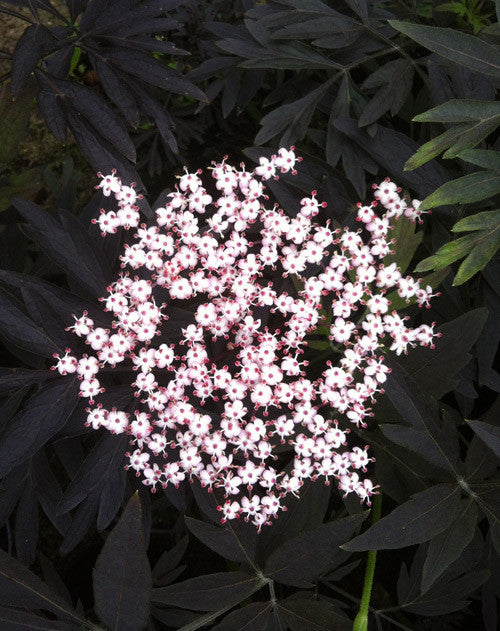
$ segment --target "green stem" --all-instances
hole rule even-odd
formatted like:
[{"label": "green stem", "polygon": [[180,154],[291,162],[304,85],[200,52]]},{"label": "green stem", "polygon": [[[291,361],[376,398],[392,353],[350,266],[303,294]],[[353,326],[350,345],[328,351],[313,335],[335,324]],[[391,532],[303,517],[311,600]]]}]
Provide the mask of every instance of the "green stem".
[{"label": "green stem", "polygon": [[[369,550],[367,557],[367,564],[365,572],[365,576],[361,601],[359,611],[353,623],[353,631],[367,631],[368,627],[368,614],[374,576],[377,550]],[[374,497],[372,512],[372,525],[378,522],[381,516],[381,512],[382,496],[379,494]]]}]

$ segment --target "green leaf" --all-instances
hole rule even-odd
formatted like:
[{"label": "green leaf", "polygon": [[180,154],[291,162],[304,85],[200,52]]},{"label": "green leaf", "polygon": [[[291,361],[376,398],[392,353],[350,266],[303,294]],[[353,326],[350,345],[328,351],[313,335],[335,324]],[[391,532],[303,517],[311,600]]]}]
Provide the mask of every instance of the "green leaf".
[{"label": "green leaf", "polygon": [[460,555],[473,538],[477,521],[478,511],[477,506],[471,498],[466,500],[461,500],[461,506],[459,514],[457,518],[448,528],[431,540],[425,562],[423,566],[421,588],[424,594],[439,577]]},{"label": "green leaf", "polygon": [[479,171],[445,183],[430,195],[423,200],[421,206],[422,210],[455,203],[464,204],[471,203],[491,197],[500,191],[500,172],[496,171]]},{"label": "green leaf", "polygon": [[460,490],[458,486],[450,484],[439,484],[417,494],[371,527],[367,531],[341,546],[344,550],[353,551],[360,551],[401,548],[427,541],[447,528],[456,518],[460,504]]},{"label": "green leaf", "polygon": [[474,246],[471,252],[462,263],[459,268],[453,282],[453,286],[457,286],[463,284],[478,272],[483,269],[495,254],[500,247],[500,222],[496,229],[486,234],[483,232],[480,233],[480,239]]},{"label": "green leaf", "polygon": [[440,270],[461,258],[466,256],[459,269],[453,282],[455,286],[462,284],[471,278],[474,274],[483,269],[500,247],[500,210],[483,212],[466,218],[456,223],[452,230],[456,232],[471,230],[475,233],[466,235],[441,247],[436,253],[420,262],[416,269],[417,272],[431,269]]},{"label": "green leaf", "polygon": [[500,116],[500,103],[493,101],[451,99],[444,103],[422,113],[414,117],[412,121],[419,122],[428,122],[455,123],[484,120]]},{"label": "green leaf", "polygon": [[451,128],[418,148],[417,152],[405,163],[404,170],[406,171],[415,169],[434,158],[453,145],[460,136],[470,128],[468,125],[464,125]]},{"label": "green leaf", "polygon": [[388,20],[391,26],[414,40],[423,46],[442,56],[475,72],[498,78],[500,77],[500,57],[498,48],[476,37],[457,30],[409,23],[396,20]]},{"label": "green leaf", "polygon": [[482,230],[494,230],[500,225],[500,209],[478,213],[462,219],[455,224],[451,229],[452,232],[460,232]]},{"label": "green leaf", "polygon": [[500,115],[472,124],[469,129],[463,132],[454,144],[443,154],[443,158],[446,159],[454,158],[463,151],[473,148],[493,132],[500,124]]},{"label": "green leaf", "polygon": [[443,246],[433,255],[420,262],[415,269],[416,272],[428,271],[429,269],[440,270],[466,255],[470,252],[477,240],[477,235],[467,235],[448,243]]},{"label": "green leaf", "polygon": [[394,249],[396,254],[388,254],[384,260],[384,265],[389,265],[395,262],[399,268],[402,274],[406,271],[415,252],[423,239],[424,231],[415,232],[418,224],[402,219],[391,219],[390,223],[392,228],[390,235],[391,240],[394,239],[395,243]]},{"label": "green leaf", "polygon": [[463,160],[469,162],[485,169],[498,170],[500,171],[500,151],[481,149],[468,149],[455,156]]},{"label": "green leaf", "polygon": [[[427,275],[421,278],[420,283],[421,287],[425,287],[429,286],[433,289],[438,288],[450,272],[450,267],[444,267],[444,268]],[[413,304],[417,304],[415,296],[408,301],[398,295],[397,291],[394,291],[386,296],[391,303],[391,311],[394,310],[398,311],[404,309]]]}]

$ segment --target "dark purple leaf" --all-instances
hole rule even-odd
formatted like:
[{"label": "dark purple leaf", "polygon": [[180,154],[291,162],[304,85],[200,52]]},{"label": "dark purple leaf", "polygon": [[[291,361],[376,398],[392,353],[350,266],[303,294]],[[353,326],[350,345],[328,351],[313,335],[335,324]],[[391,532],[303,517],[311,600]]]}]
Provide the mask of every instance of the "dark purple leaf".
[{"label": "dark purple leaf", "polygon": [[0,603],[13,607],[28,607],[50,611],[60,617],[74,621],[80,624],[85,623],[59,595],[55,593],[35,575],[4,551],[0,549]]},{"label": "dark purple leaf", "polygon": [[4,429],[8,422],[17,411],[21,403],[25,397],[28,389],[26,385],[17,390],[0,405],[0,433]]},{"label": "dark purple leaf", "polygon": [[33,289],[44,298],[64,321],[67,326],[73,324],[74,320],[72,315],[80,316],[84,310],[88,310],[91,317],[96,320],[102,319],[102,308],[85,301],[53,284],[36,277],[5,270],[0,270],[0,281],[14,290],[26,288],[29,290]]},{"label": "dark purple leaf", "polygon": [[106,282],[101,267],[95,264],[95,258],[91,248],[80,249],[75,244],[65,229],[48,213],[31,202],[15,198],[12,203],[29,224],[28,234],[37,242],[47,255],[69,275],[98,296],[102,294],[106,286]]},{"label": "dark purple leaf", "polygon": [[16,556],[19,561],[25,565],[29,566],[33,563],[36,557],[36,550],[38,538],[38,528],[39,524],[38,505],[36,494],[36,490],[33,478],[32,464],[30,462],[29,469],[30,471],[22,492],[16,512],[15,538]]},{"label": "dark purple leaf", "polygon": [[72,550],[82,541],[91,527],[95,526],[95,521],[98,508],[99,498],[99,490],[95,490],[91,495],[87,496],[83,502],[78,507],[72,516],[71,524],[64,534],[64,539],[60,547],[60,553],[64,555],[68,554]]},{"label": "dark purple leaf", "polygon": [[460,510],[456,520],[445,530],[430,541],[429,548],[422,572],[421,590],[424,594],[439,577],[460,555],[473,538],[476,526],[478,511],[476,503],[471,499],[461,500]]},{"label": "dark purple leaf", "polygon": [[183,77],[181,73],[173,69],[145,53],[137,51],[117,51],[113,50],[108,53],[108,58],[124,72],[165,90],[201,101],[206,101],[206,95],[189,81]]},{"label": "dark purple leaf", "polygon": [[45,450],[41,449],[33,458],[32,469],[32,474],[36,482],[36,487],[38,500],[48,518],[61,534],[65,533],[69,527],[71,522],[69,515],[57,515],[56,508],[62,496],[62,490],[60,484],[50,466]]},{"label": "dark purple leaf", "polygon": [[2,336],[8,340],[21,348],[45,357],[50,357],[55,353],[62,351],[42,327],[38,325],[26,315],[21,310],[16,304],[15,299],[8,293],[0,288],[0,331]]},{"label": "dark purple leaf", "polygon": [[164,605],[170,605],[198,611],[216,611],[220,609],[233,606],[241,602],[250,596],[265,584],[265,580],[260,579],[256,576],[241,572],[220,572],[196,577],[170,586],[153,589],[152,596],[152,602]]},{"label": "dark purple leaf", "polygon": [[71,81],[61,80],[53,80],[64,100],[65,104],[69,102],[73,110],[84,117],[100,135],[112,144],[123,156],[132,162],[136,160],[135,148],[128,135],[127,130],[121,121],[100,95],[91,88]]},{"label": "dark purple leaf", "polygon": [[344,552],[338,547],[347,542],[366,518],[366,513],[362,513],[324,524],[318,528],[299,535],[286,541],[275,550],[267,560],[264,571],[266,576],[284,584],[302,587],[312,587],[311,582],[322,574],[332,569],[337,564],[345,559]]},{"label": "dark purple leaf", "polygon": [[66,337],[65,330],[67,323],[60,322],[55,313],[51,305],[34,288],[21,287],[21,294],[27,310],[33,320],[42,328],[47,332],[48,336],[54,343],[58,350],[59,354],[64,354],[65,350],[68,346],[68,341]]},{"label": "dark purple leaf", "polygon": [[436,467],[453,474],[457,471],[457,458],[454,447],[454,443],[445,434],[445,423],[440,420],[436,404],[427,398],[411,378],[395,360],[391,360],[390,364],[392,371],[384,387],[386,394],[396,410],[411,427],[403,426],[399,424],[383,424],[381,428],[385,436],[397,444],[411,450],[427,460]]},{"label": "dark purple leaf", "polygon": [[28,77],[36,67],[43,56],[53,48],[56,40],[51,31],[41,23],[35,23],[26,28],[18,40],[13,54],[13,58],[11,70],[12,76],[11,85],[11,89],[13,96],[17,95]]},{"label": "dark purple leaf", "polygon": [[10,516],[21,495],[27,475],[26,468],[25,466],[20,466],[13,470],[6,476],[2,480],[1,485],[0,520],[0,527],[3,527],[5,523]]},{"label": "dark purple leaf", "polygon": [[112,521],[118,512],[124,500],[127,473],[124,467],[119,467],[111,471],[103,483],[100,499],[96,526],[99,532],[104,530]]},{"label": "dark purple leaf", "polygon": [[272,609],[270,603],[262,602],[257,602],[245,606],[233,612],[227,616],[218,624],[211,631],[234,631],[236,628],[239,631],[268,631],[272,620]]},{"label": "dark purple leaf", "polygon": [[136,631],[143,628],[147,621],[152,583],[150,566],[147,557],[141,518],[140,500],[137,493],[132,496],[117,524],[109,535],[97,560],[93,576],[95,607],[97,615],[109,628],[118,631]]},{"label": "dark purple leaf", "polygon": [[293,631],[330,631],[334,629],[337,631],[350,631],[352,628],[352,622],[343,614],[338,611],[331,603],[320,600],[315,600],[304,597],[292,597],[278,602],[278,613],[288,627]]},{"label": "dark purple leaf", "polygon": [[96,132],[96,130],[81,117],[68,113],[68,124],[82,153],[95,170],[110,173],[113,168],[117,170],[121,179],[124,184],[129,184],[136,181],[138,188],[144,188],[141,180],[136,170],[132,167],[130,163],[111,151],[107,143]]},{"label": "dark purple leaf", "polygon": [[19,368],[2,368],[0,370],[0,394],[4,394],[26,385],[31,385],[35,383],[39,384],[48,379],[56,377],[54,373],[48,370],[31,370]]},{"label": "dark purple leaf", "polygon": [[84,627],[80,624],[53,620],[36,614],[31,612],[23,611],[4,607],[0,607],[0,628],[10,631],[77,631]]},{"label": "dark purple leaf", "polygon": [[157,583],[161,583],[163,578],[168,574],[177,568],[186,550],[188,543],[188,537],[185,536],[169,550],[166,550],[155,565],[152,571],[152,576],[156,584]]},{"label": "dark purple leaf", "polygon": [[468,421],[468,425],[470,425],[474,431],[485,444],[488,445],[498,458],[500,458],[500,426],[496,426],[482,421],[475,421]]},{"label": "dark purple leaf", "polygon": [[131,125],[137,126],[140,120],[138,110],[137,103],[123,78],[116,74],[110,67],[109,63],[102,62],[98,56],[90,55],[91,61],[101,81],[102,86],[107,95],[117,106]]},{"label": "dark purple leaf", "polygon": [[460,488],[452,484],[439,484],[417,494],[372,526],[368,530],[341,547],[349,551],[359,551],[402,548],[408,546],[427,541],[442,532],[456,519],[461,506],[460,501]]},{"label": "dark purple leaf", "polygon": [[0,444],[0,476],[4,475],[13,468],[34,454],[53,436],[61,429],[78,401],[78,382],[74,376],[68,376],[46,386],[30,398],[21,412],[16,415],[8,425],[2,436]]},{"label": "dark purple leaf", "polygon": [[37,102],[40,114],[45,121],[46,125],[57,140],[62,143],[66,143],[67,133],[67,119],[61,104],[59,95],[46,89],[42,89],[37,96]]},{"label": "dark purple leaf", "polygon": [[435,341],[435,349],[431,350],[420,347],[414,349],[405,357],[397,360],[418,384],[423,391],[438,399],[455,387],[457,382],[454,378],[461,369],[467,365],[471,358],[469,351],[479,336],[488,316],[486,308],[478,308],[465,313],[451,321],[440,325],[437,329],[443,336]]},{"label": "dark purple leaf", "polygon": [[118,436],[108,435],[100,440],[82,464],[74,478],[66,490],[58,506],[59,514],[70,511],[88,497],[96,492],[100,494],[104,482],[118,469],[122,467],[125,459],[124,453],[127,445],[127,435]]},{"label": "dark purple leaf", "polygon": [[[244,544],[238,536],[233,527],[228,528],[226,523],[225,527],[217,526],[188,517],[184,518],[188,528],[201,542],[220,555],[231,561],[246,563],[252,563],[253,551],[251,547],[248,551]],[[255,548],[255,541],[252,547]],[[254,528],[250,526],[247,528]]]},{"label": "dark purple leaf", "polygon": [[272,527],[262,531],[259,536],[259,541],[264,558],[267,558],[272,551],[282,544],[285,540],[312,529],[316,528],[322,524],[327,510],[331,492],[331,486],[326,485],[319,481],[313,482],[307,479],[301,489],[300,499],[288,495],[284,503],[287,508],[287,512],[281,512],[277,520]]},{"label": "dark purple leaf", "polygon": [[376,134],[373,138],[364,130],[360,130],[356,121],[346,117],[339,117],[334,123],[336,128],[345,134],[363,149],[382,166],[385,172],[392,174],[398,178],[398,182],[413,189],[421,196],[425,196],[431,193],[449,179],[447,171],[436,163],[431,162],[412,172],[404,171],[405,162],[418,150],[418,144],[403,133],[378,125]]},{"label": "dark purple leaf", "polygon": [[39,555],[39,561],[44,581],[53,591],[63,597],[68,604],[72,604],[72,598],[70,593],[64,582],[57,572],[52,562],[40,552]]}]

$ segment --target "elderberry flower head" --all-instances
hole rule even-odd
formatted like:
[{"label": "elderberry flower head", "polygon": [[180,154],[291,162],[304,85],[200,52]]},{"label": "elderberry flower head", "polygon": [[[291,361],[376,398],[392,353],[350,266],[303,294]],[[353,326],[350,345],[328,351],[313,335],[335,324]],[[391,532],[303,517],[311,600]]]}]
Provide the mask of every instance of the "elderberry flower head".
[{"label": "elderberry flower head", "polygon": [[[391,291],[427,307],[433,290],[408,276],[403,278],[395,262],[385,266],[383,260],[390,252],[391,217],[420,221],[419,204],[399,197],[400,188],[387,180],[374,188],[378,202],[358,207],[357,219],[364,228],[336,230],[312,221],[322,206],[314,192],[302,200],[295,218],[269,203],[263,182],[279,173],[294,172],[297,159],[293,149],[282,149],[269,159],[262,158],[253,173],[222,162],[212,164],[213,185],[203,183],[201,171],[183,174],[164,207],[156,209],[156,222],[141,225],[134,187],[124,186],[115,173],[102,177],[100,187],[106,196],[114,195],[118,207],[95,220],[103,235],[135,227],[134,242],[126,245],[121,260],[123,271],[101,300],[113,319],[111,328],[98,327],[85,311],[69,329],[86,342],[90,350],[79,360],[68,352],[52,367],[61,373],[78,372],[81,396],[89,399],[87,426],[130,435],[129,465],[151,490],[197,478],[206,490],[220,489],[225,498],[219,506],[222,522],[242,516],[260,528],[276,517],[287,494],[298,495],[306,479],[335,479],[343,494],[354,493],[369,504],[375,484],[360,475],[371,462],[367,447],[347,447],[348,423],[364,427],[371,415],[371,407],[388,376],[383,354],[387,348],[401,354],[416,345],[433,346],[433,325],[410,328],[392,307],[387,295]],[[119,364],[130,367],[136,402],[131,410],[105,409],[97,400],[104,389],[99,380],[100,369]],[[319,326],[326,327],[339,360],[308,368],[307,342]],[[175,333],[168,319],[170,310],[186,302],[192,311],[192,321]]]}]

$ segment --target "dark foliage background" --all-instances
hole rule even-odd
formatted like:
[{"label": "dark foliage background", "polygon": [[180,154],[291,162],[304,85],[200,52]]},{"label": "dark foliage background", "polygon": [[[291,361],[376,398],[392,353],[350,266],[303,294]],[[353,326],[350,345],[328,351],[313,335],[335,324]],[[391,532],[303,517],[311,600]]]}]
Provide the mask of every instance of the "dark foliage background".
[{"label": "dark foliage background", "polygon": [[[498,629],[500,529],[500,377],[497,351],[500,332],[500,148],[498,139],[500,66],[500,1],[378,0],[171,1],[167,0],[12,0],[0,2],[0,15],[23,24],[13,55],[3,52],[9,68],[0,85],[0,321],[3,359],[0,371],[0,629],[112,629],[127,631],[178,629],[318,631],[351,629],[361,598],[366,551],[379,550],[370,615],[371,629]],[[259,534],[242,522],[220,525],[215,499],[196,486],[154,496],[123,467],[126,438],[86,430],[75,378],[51,372],[52,355],[72,342],[64,328],[85,308],[100,326],[105,324],[98,300],[116,274],[121,235],[103,240],[90,220],[106,200],[89,194],[97,171],[117,168],[124,180],[135,181],[152,202],[171,188],[182,163],[196,169],[224,156],[248,161],[295,143],[304,159],[299,176],[268,184],[285,210],[313,189],[329,204],[323,216],[341,225],[352,224],[354,202],[365,199],[370,184],[389,176],[435,211],[421,234],[409,229],[398,235],[400,267],[433,272],[442,295],[421,318],[438,321],[442,336],[433,352],[415,349],[409,356],[391,360],[392,373],[369,430],[358,431],[377,456],[371,473],[383,490],[383,518],[372,527],[358,503],[319,483],[309,485],[272,527]],[[33,132],[34,119],[61,143],[50,162],[58,167],[32,166],[20,149]],[[106,390],[111,404],[125,406],[132,395],[125,378]]]}]

